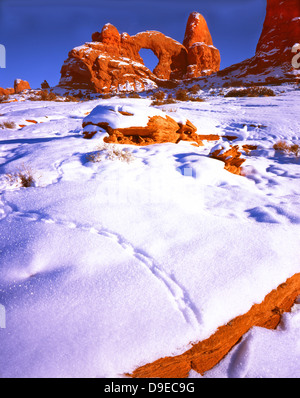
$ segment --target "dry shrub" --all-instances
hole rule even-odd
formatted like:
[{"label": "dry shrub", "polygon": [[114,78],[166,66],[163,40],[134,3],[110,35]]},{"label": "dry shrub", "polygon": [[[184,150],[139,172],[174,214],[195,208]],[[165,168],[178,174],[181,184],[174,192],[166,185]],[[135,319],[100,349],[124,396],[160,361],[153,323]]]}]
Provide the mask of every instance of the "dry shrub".
[{"label": "dry shrub", "polygon": [[141,98],[139,94],[135,92],[131,92],[130,94],[129,92],[128,98]]},{"label": "dry shrub", "polygon": [[11,185],[16,185],[22,187],[31,187],[35,185],[35,179],[33,175],[32,169],[30,167],[23,165],[21,169],[17,170],[15,173],[9,173],[5,175],[6,178],[10,186]]},{"label": "dry shrub", "polygon": [[101,98],[104,99],[108,99],[112,98],[112,94],[110,93],[105,93],[101,95]]},{"label": "dry shrub", "polygon": [[190,97],[189,100],[193,102],[205,102],[205,99],[198,97]]},{"label": "dry shrub", "polygon": [[56,94],[52,92],[48,92],[48,90],[42,90],[40,93],[40,100],[43,101],[55,101],[57,98]]},{"label": "dry shrub", "polygon": [[206,101],[202,98],[196,97],[194,97],[188,94],[188,91],[184,89],[179,89],[176,93],[176,99],[180,101],[188,101],[199,102],[203,102]]},{"label": "dry shrub", "polygon": [[17,127],[15,123],[16,122],[10,121],[6,121],[2,123],[0,123],[0,128],[5,129],[15,129]]},{"label": "dry shrub", "polygon": [[28,98],[29,100],[34,101],[48,101],[67,102],[78,102],[80,97],[76,96],[67,95],[64,97],[55,94],[54,92],[46,90],[41,90]]},{"label": "dry shrub", "polygon": [[9,96],[7,95],[1,95],[0,98],[0,103],[4,103],[8,101],[9,100]]},{"label": "dry shrub", "polygon": [[198,84],[196,84],[194,85],[187,90],[192,94],[196,94],[198,93],[200,89],[200,85]]},{"label": "dry shrub", "polygon": [[111,144],[103,143],[97,147],[95,152],[91,154],[87,155],[87,160],[91,162],[96,163],[100,162],[104,159],[114,160],[118,160],[123,162],[130,163],[134,160],[134,156],[133,155],[129,150],[125,149],[120,149],[116,147],[117,146]]},{"label": "dry shrub", "polygon": [[230,82],[230,87],[241,87],[243,86],[243,82],[238,80],[235,80]]},{"label": "dry shrub", "polygon": [[189,101],[190,98],[188,94],[188,91],[184,89],[179,89],[176,93],[176,99],[180,101]]},{"label": "dry shrub", "polygon": [[273,145],[273,148],[277,151],[295,155],[297,158],[300,154],[300,146],[296,144],[289,144],[284,141],[280,141]]},{"label": "dry shrub", "polygon": [[169,93],[166,99],[161,99],[163,100],[158,99],[154,100],[151,105],[156,106],[164,105],[168,104],[172,104],[176,103],[176,100],[174,99],[172,94],[170,93]]},{"label": "dry shrub", "polygon": [[58,98],[56,94],[47,90],[41,90],[34,94],[29,97],[28,100],[33,101],[54,101],[58,100]]},{"label": "dry shrub", "polygon": [[176,101],[171,93],[169,93],[167,99],[165,100],[165,104],[172,104],[176,103]]},{"label": "dry shrub", "polygon": [[267,87],[247,87],[249,88],[239,89],[234,89],[229,91],[225,96],[226,97],[252,97],[271,96],[275,96],[275,92],[271,89]]},{"label": "dry shrub", "polygon": [[155,92],[152,97],[153,100],[162,101],[165,99],[165,93],[163,91],[159,90],[160,91]]},{"label": "dry shrub", "polygon": [[79,102],[79,98],[76,96],[69,96],[69,95],[65,97],[65,102]]}]

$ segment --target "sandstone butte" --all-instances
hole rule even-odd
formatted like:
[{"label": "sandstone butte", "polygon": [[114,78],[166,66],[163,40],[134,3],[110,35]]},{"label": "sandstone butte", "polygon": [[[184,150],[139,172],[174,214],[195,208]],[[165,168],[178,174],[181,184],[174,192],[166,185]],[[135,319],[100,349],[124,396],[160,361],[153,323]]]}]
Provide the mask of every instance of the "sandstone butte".
[{"label": "sandstone butte", "polygon": [[[157,31],[145,31],[132,36],[126,33],[120,34],[116,27],[108,23],[98,32],[93,33],[91,41],[70,51],[68,58],[64,63],[61,70],[60,86],[65,87],[89,89],[99,93],[123,91],[141,91],[158,87],[158,86],[170,88],[175,87],[177,82],[184,79],[208,75],[219,70],[220,66],[220,53],[213,45],[212,39],[207,25],[203,16],[193,11],[188,20],[183,44]],[[139,54],[140,49],[151,49],[158,59],[158,63],[153,72],[145,66],[143,60]]]},{"label": "sandstone butte", "polygon": [[297,71],[292,64],[292,60],[295,55],[292,50],[295,45],[300,42],[300,33],[299,0],[267,0],[267,4],[266,15],[261,35],[258,42],[255,55],[251,58],[237,64],[233,65],[218,72],[217,75],[223,77],[234,77],[240,79],[253,75],[255,76],[260,75],[263,80],[270,83],[275,82],[295,81],[299,75],[299,68]]}]

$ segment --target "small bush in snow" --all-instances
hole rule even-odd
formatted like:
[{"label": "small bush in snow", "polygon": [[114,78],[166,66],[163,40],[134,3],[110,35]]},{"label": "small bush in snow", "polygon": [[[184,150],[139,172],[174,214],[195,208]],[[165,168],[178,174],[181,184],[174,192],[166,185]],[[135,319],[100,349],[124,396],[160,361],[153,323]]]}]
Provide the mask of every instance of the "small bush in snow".
[{"label": "small bush in snow", "polygon": [[176,93],[176,99],[180,101],[190,101],[199,102],[203,102],[206,101],[202,98],[198,97],[194,97],[188,94],[188,91],[184,89],[179,89]]},{"label": "small bush in snow", "polygon": [[176,101],[171,93],[169,93],[167,99],[165,100],[165,104],[172,104],[176,103]]},{"label": "small bush in snow", "polygon": [[130,94],[129,92],[128,98],[141,98],[139,94],[135,92],[131,92]]},{"label": "small bush in snow", "polygon": [[6,178],[10,186],[11,185],[15,185],[19,187],[31,187],[35,185],[35,179],[32,172],[31,168],[27,167],[23,165],[23,167],[15,173],[9,173],[5,175]]},{"label": "small bush in snow", "polygon": [[234,89],[229,91],[225,96],[226,97],[252,97],[271,96],[275,96],[275,92],[271,89],[267,87],[247,87],[249,88],[239,89]]},{"label": "small bush in snow", "polygon": [[190,97],[189,100],[193,102],[205,102],[205,99],[198,97]]},{"label": "small bush in snow", "polygon": [[277,151],[279,151],[284,152],[290,154],[294,154],[297,158],[300,154],[300,146],[296,144],[289,144],[284,141],[280,141],[273,145],[273,148]]},{"label": "small bush in snow", "polygon": [[[176,103],[176,101],[171,93],[169,93],[166,99],[160,99],[158,98],[153,101],[151,105],[156,106],[164,105],[168,104],[172,104]],[[164,96],[166,95],[163,92]]]},{"label": "small bush in snow", "polygon": [[42,90],[40,93],[40,100],[45,101],[55,101],[57,98],[56,94],[52,92],[48,92],[47,90]]},{"label": "small bush in snow", "polygon": [[112,94],[110,93],[105,93],[101,95],[101,98],[104,99],[108,99],[112,98]]},{"label": "small bush in snow", "polygon": [[189,98],[188,91],[184,89],[179,89],[176,93],[176,99],[180,101],[188,101],[190,97]]},{"label": "small bush in snow", "polygon": [[100,162],[105,159],[114,160],[118,160],[123,162],[130,163],[134,160],[134,158],[133,154],[126,149],[120,149],[116,147],[117,146],[111,144],[103,143],[103,144],[97,147],[95,152],[87,156],[87,160],[91,162],[96,163]]},{"label": "small bush in snow", "polygon": [[165,93],[163,91],[159,90],[160,91],[155,92],[152,97],[153,100],[163,101],[165,97]]},{"label": "small bush in snow", "polygon": [[0,103],[4,103],[8,101],[9,100],[9,96],[7,95],[4,95],[0,96]]},{"label": "small bush in snow", "polygon": [[16,124],[14,122],[10,121],[6,121],[0,124],[0,128],[5,129],[14,129],[16,128]]},{"label": "small bush in snow", "polygon": [[200,89],[200,85],[198,84],[196,84],[194,85],[187,90],[192,94],[196,94],[198,93]]},{"label": "small bush in snow", "polygon": [[230,87],[241,87],[243,86],[243,82],[238,80],[235,80],[230,82]]},{"label": "small bush in snow", "polygon": [[69,96],[69,95],[65,97],[65,102],[79,102],[79,98],[76,96]]},{"label": "small bush in snow", "polygon": [[74,96],[66,95],[65,97],[57,95],[54,92],[46,90],[41,90],[37,92],[36,92],[28,98],[28,100],[33,101],[47,101],[66,102],[78,102],[79,100],[78,96]]}]

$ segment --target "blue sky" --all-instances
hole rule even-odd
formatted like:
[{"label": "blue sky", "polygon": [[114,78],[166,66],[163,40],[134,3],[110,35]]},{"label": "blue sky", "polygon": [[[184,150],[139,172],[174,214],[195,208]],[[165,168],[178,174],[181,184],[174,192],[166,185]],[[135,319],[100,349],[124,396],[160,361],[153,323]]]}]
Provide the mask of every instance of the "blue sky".
[{"label": "blue sky", "polygon": [[[109,22],[116,26],[120,32],[126,32],[132,35],[145,30],[157,30],[181,42],[183,41],[187,19],[190,13],[194,11],[200,12],[206,19],[213,38],[214,44],[221,52],[221,69],[253,56],[262,28],[265,15],[266,0],[0,0],[0,43],[6,47],[6,69],[0,69],[0,87],[12,87],[15,78],[27,79],[33,88],[39,88],[41,83],[45,79],[53,86],[58,83],[60,76],[60,69],[70,50],[74,47],[91,40],[91,34],[95,31],[99,31],[105,23]],[[145,64],[151,68],[155,67],[151,57],[143,53]]]}]

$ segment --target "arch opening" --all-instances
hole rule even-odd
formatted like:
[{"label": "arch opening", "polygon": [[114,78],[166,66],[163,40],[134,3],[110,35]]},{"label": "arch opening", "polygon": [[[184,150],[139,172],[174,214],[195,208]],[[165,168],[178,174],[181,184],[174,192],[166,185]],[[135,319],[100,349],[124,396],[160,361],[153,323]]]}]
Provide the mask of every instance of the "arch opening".
[{"label": "arch opening", "polygon": [[158,65],[159,61],[155,54],[154,54],[152,50],[143,48],[139,51],[139,54],[143,60],[146,67],[151,70],[152,73],[153,71],[157,65]]}]

